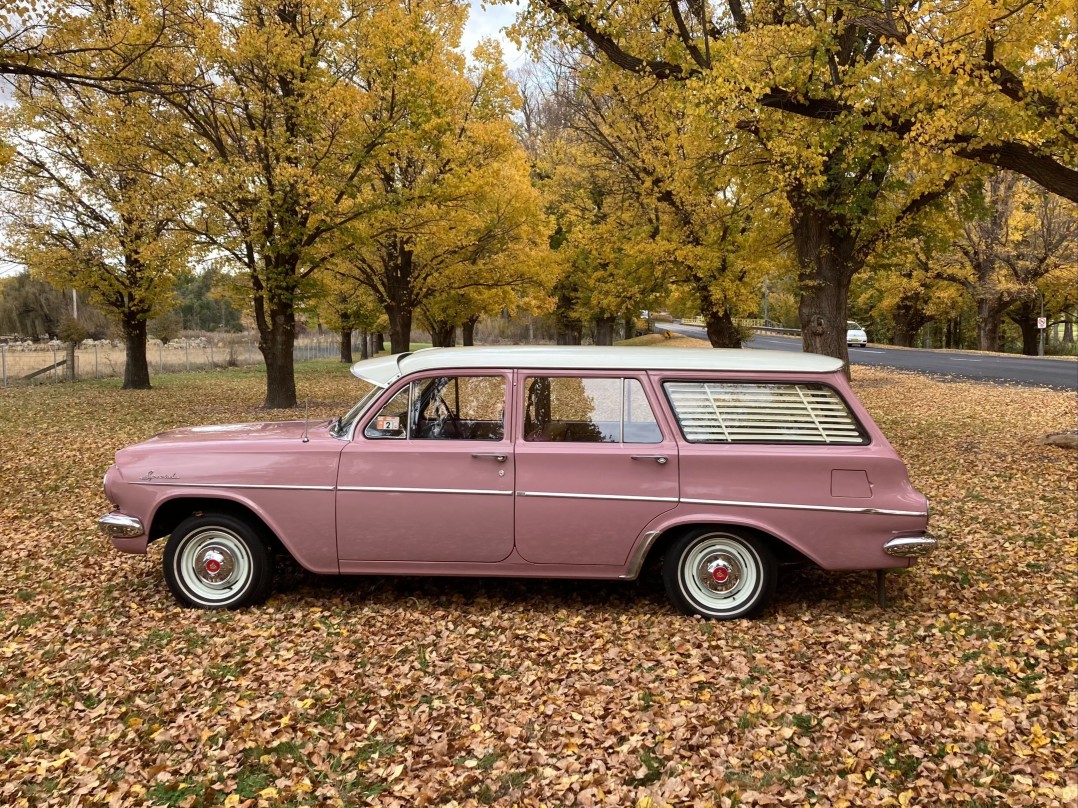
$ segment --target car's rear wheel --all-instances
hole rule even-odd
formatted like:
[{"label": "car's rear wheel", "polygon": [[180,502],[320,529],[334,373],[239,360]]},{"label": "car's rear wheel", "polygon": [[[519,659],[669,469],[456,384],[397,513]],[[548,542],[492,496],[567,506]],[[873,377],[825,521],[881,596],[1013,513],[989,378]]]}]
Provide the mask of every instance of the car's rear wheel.
[{"label": "car's rear wheel", "polygon": [[759,612],[773,596],[777,579],[777,566],[773,552],[763,539],[750,533],[727,529],[702,528],[688,533],[673,542],[667,550],[663,562],[663,579],[668,596],[674,605],[685,613],[721,620],[749,617]]},{"label": "car's rear wheel", "polygon": [[169,537],[163,559],[164,577],[174,596],[183,605],[208,609],[240,608],[260,602],[268,596],[272,588],[273,562],[271,550],[259,532],[242,520],[227,514],[206,513],[189,517],[179,524]]}]

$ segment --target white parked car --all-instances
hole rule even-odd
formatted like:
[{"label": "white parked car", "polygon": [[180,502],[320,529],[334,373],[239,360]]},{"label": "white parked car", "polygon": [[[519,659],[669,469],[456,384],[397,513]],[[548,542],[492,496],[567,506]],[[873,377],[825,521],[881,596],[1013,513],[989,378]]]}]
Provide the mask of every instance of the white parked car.
[{"label": "white parked car", "polygon": [[859,324],[853,321],[847,321],[847,343],[848,347],[858,346],[861,347],[866,347],[868,343],[867,333]]}]

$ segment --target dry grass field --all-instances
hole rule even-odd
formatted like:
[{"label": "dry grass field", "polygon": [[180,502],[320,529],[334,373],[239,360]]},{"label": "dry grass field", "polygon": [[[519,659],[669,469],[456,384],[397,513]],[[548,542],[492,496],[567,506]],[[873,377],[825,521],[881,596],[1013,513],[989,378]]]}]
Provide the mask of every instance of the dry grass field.
[{"label": "dry grass field", "polygon": [[[265,364],[257,346],[257,337],[249,334],[223,334],[188,343],[181,341],[163,345],[156,341],[147,344],[147,358],[151,376],[157,374]],[[42,344],[29,348],[0,344],[7,383],[11,385],[26,384],[28,375],[52,366],[66,357],[64,347],[50,348]],[[102,340],[102,344],[78,348],[76,352],[76,377],[81,380],[122,377],[126,363],[125,350],[122,343],[112,345]],[[297,340],[294,352],[296,362],[337,356],[337,337],[330,335],[322,337],[304,337]],[[61,367],[42,374],[29,381],[39,384],[63,380],[65,369]]]},{"label": "dry grass field", "polygon": [[[157,377],[151,391],[122,392],[116,380],[0,389],[0,805],[29,805],[730,806],[734,805],[1073,806],[1076,801],[1076,468],[1074,452],[1036,445],[1039,434],[1075,428],[1075,395],[1044,390],[934,381],[911,375],[855,368],[855,387],[933,504],[933,527],[945,544],[929,562],[888,577],[893,604],[883,611],[874,604],[874,576],[805,570],[784,575],[774,604],[755,622],[712,623],[675,614],[654,579],[634,584],[443,579],[322,579],[288,570],[265,606],[226,613],[181,610],[167,592],[160,569],[161,542],[145,558],[119,555],[95,531],[94,520],[108,509],[100,482],[116,448],[178,424],[263,420],[264,375],[252,369]],[[312,418],[339,414],[357,399],[358,385],[343,366],[326,361],[298,367],[299,394],[312,400]]]}]

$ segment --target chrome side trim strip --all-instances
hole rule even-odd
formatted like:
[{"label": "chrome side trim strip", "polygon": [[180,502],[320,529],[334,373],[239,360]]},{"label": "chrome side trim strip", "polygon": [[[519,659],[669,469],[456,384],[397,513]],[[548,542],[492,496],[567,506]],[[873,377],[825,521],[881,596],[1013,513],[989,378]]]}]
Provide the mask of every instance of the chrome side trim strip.
[{"label": "chrome side trim strip", "polygon": [[732,501],[683,498],[681,502],[687,504],[692,504],[783,509],[869,514],[905,516],[927,516],[927,512],[872,508],[794,504],[790,503],[772,503],[748,501]]},{"label": "chrome side trim strip", "polygon": [[404,493],[464,494],[509,496],[513,494],[511,490],[460,489],[420,488],[362,486],[339,486],[337,491],[368,492]]},{"label": "chrome side trim strip", "polygon": [[655,497],[624,495],[614,495],[556,492],[539,492],[517,491],[516,495],[522,497],[561,498],[599,500],[662,502],[678,503],[679,499],[675,497]]},{"label": "chrome side trim strip", "polygon": [[634,580],[638,577],[646,557],[651,548],[660,534],[660,531],[651,531],[645,533],[641,541],[637,543],[627,562],[626,571],[618,578],[626,580]]},{"label": "chrome side trim strip", "polygon": [[335,490],[334,486],[291,485],[269,484],[243,484],[208,482],[177,482],[173,481],[159,482],[133,480],[129,484],[138,485],[172,487],[207,488],[250,489],[289,490],[306,490],[329,491]]}]

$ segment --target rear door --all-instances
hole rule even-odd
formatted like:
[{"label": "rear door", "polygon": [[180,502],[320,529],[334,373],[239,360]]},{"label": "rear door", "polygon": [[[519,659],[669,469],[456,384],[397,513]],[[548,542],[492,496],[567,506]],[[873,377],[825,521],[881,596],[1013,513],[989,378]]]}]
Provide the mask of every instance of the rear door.
[{"label": "rear door", "polygon": [[516,545],[518,553],[529,562],[540,564],[622,565],[645,526],[658,515],[676,506],[679,492],[677,443],[669,426],[655,417],[658,408],[645,377],[614,373],[571,373],[518,371],[520,432],[514,445],[516,460]]}]

